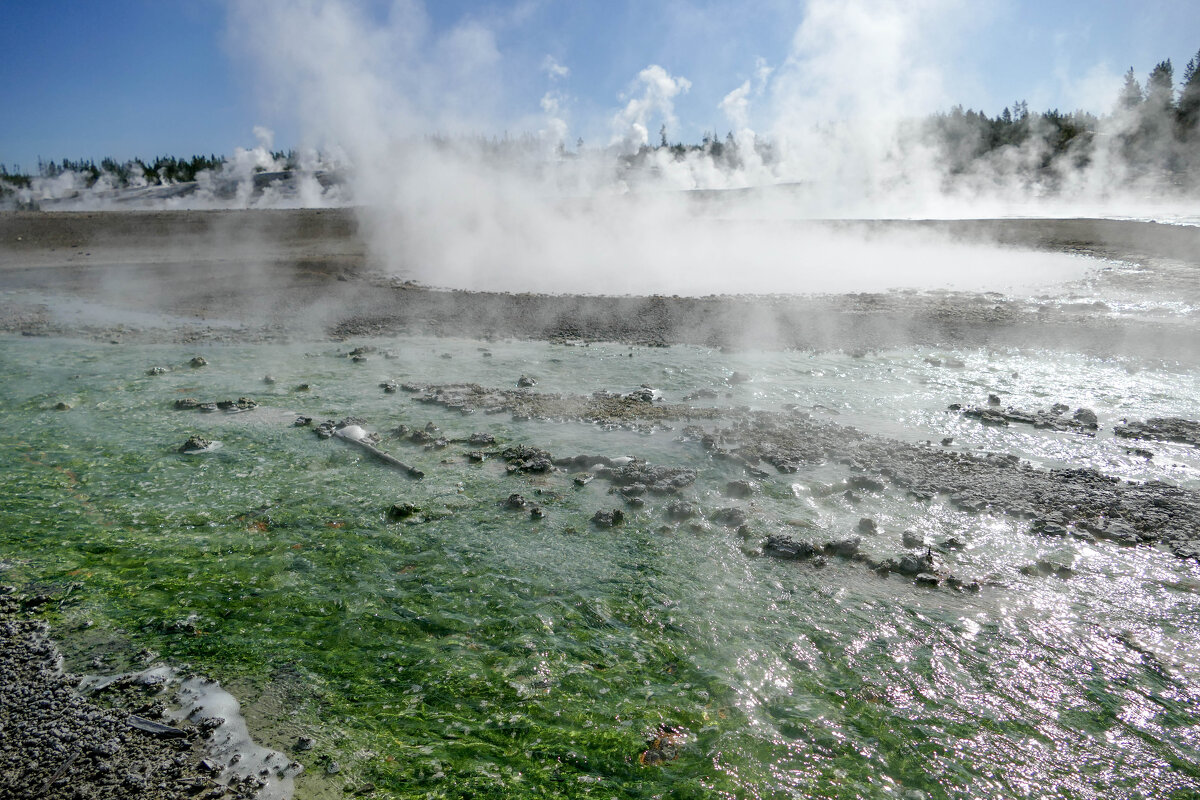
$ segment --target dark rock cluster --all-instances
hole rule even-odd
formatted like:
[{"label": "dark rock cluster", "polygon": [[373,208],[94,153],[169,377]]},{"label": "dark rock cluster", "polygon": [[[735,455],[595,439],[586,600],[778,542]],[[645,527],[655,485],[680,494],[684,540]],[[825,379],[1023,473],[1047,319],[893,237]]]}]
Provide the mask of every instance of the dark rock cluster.
[{"label": "dark rock cluster", "polygon": [[542,473],[554,470],[553,458],[549,452],[538,448],[524,445],[515,445],[504,450],[501,455],[508,464],[508,471],[513,472],[525,472]]},{"label": "dark rock cluster", "polygon": [[1119,437],[1167,441],[1182,443],[1200,448],[1200,422],[1176,417],[1149,418],[1144,422],[1132,422],[1114,426],[1114,434]]},{"label": "dark rock cluster", "polygon": [[752,466],[764,461],[783,473],[831,461],[844,464],[856,475],[880,476],[893,488],[925,502],[942,495],[958,509],[970,512],[989,511],[1044,521],[1031,526],[1032,533],[1053,536],[1062,532],[1081,538],[1106,538],[1125,543],[1160,543],[1181,557],[1200,558],[1200,493],[1160,482],[1129,483],[1088,468],[1039,470],[1011,455],[959,453],[867,435],[852,428],[815,420],[796,413],[744,412],[728,427],[697,437],[714,457],[729,459]]},{"label": "dark rock cluster", "polygon": [[205,450],[212,446],[212,441],[196,435],[191,435],[185,443],[178,448],[179,452],[187,454],[200,452]]},{"label": "dark rock cluster", "polygon": [[258,402],[246,397],[240,397],[236,400],[223,400],[214,402],[200,401],[193,398],[182,398],[175,401],[173,405],[176,410],[198,410],[204,412],[224,411],[228,413],[238,413],[251,410],[258,407]]},{"label": "dark rock cluster", "polygon": [[595,471],[596,477],[610,481],[614,486],[626,488],[636,486],[643,487],[644,491],[659,494],[673,494],[695,483],[697,476],[696,471],[688,468],[659,466],[635,459],[626,464],[614,466],[600,466]]},{"label": "dark rock cluster", "polygon": [[1028,411],[1012,408],[1000,409],[997,404],[990,404],[986,407],[970,407],[964,408],[958,404],[951,405],[949,410],[958,411],[965,417],[976,419],[985,424],[1006,426],[1012,423],[1027,424],[1039,429],[1048,429],[1056,431],[1080,433],[1093,436],[1099,428],[1098,418],[1092,410],[1080,407],[1068,417],[1069,405],[1055,403],[1051,408]]},{"label": "dark rock cluster", "polygon": [[895,574],[910,579],[915,583],[928,586],[938,586],[967,591],[977,591],[981,588],[978,582],[965,580],[949,572],[938,554],[930,547],[917,553],[909,552],[897,558],[875,559],[860,551],[861,538],[857,536],[817,543],[780,534],[772,534],[764,541],[763,554],[779,559],[812,562],[818,566],[824,565],[830,557],[861,563],[881,575]]}]

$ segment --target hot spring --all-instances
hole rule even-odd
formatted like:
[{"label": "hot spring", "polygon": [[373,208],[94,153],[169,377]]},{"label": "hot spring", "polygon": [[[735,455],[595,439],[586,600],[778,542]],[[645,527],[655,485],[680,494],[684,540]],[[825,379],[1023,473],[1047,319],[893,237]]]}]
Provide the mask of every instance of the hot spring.
[{"label": "hot spring", "polygon": [[[913,465],[1007,453],[1011,473],[1031,482],[1070,469],[1094,470],[1132,485],[1200,490],[1200,450],[1183,443],[1114,437],[1121,420],[1194,415],[1200,379],[1196,366],[1031,349],[906,347],[856,354],[389,336],[346,343],[111,345],[92,341],[9,337],[0,352],[4,500],[0,502],[0,581],[55,590],[64,598],[51,615],[73,668],[117,672],[136,650],[217,678],[240,697],[255,737],[304,763],[297,796],[336,796],[369,782],[386,795],[676,797],[1193,797],[1200,772],[1200,565],[1161,546],[1122,544],[1065,518],[1061,535],[998,500],[975,508],[944,492],[907,491],[896,478]],[[1011,409],[1090,408],[1097,430],[985,424],[961,411],[987,405],[990,393]],[[755,430],[791,430],[792,421],[829,439],[822,457],[781,468],[748,447]],[[418,481],[347,442],[315,435],[312,424],[349,419],[380,436],[376,447],[425,473]],[[675,488],[620,479],[629,463],[684,476]],[[175,408],[177,399],[217,402],[241,396],[258,404],[244,413]],[[222,446],[189,456],[178,449],[193,434]],[[814,544],[813,557],[780,557],[782,541]],[[554,468],[512,454],[518,445],[546,452]],[[593,516],[617,508],[624,519],[611,527]],[[866,445],[889,460],[862,463]],[[298,735],[316,740],[311,750],[296,751]]]}]

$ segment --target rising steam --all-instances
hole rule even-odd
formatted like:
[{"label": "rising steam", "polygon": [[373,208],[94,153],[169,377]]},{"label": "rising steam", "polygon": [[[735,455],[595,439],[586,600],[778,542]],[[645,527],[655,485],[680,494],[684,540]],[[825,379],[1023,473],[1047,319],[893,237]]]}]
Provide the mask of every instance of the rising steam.
[{"label": "rising steam", "polygon": [[[469,18],[440,31],[418,0],[397,0],[382,15],[376,6],[344,0],[230,0],[231,41],[247,60],[261,98],[276,114],[286,109],[302,132],[308,186],[288,201],[297,205],[351,202],[360,208],[374,267],[441,286],[554,291],[705,293],[723,291],[792,292],[956,285],[965,288],[998,288],[1077,274],[1079,265],[1059,256],[1005,255],[923,241],[853,235],[798,223],[805,219],[1029,215],[1162,215],[1160,176],[1132,170],[1118,144],[1135,123],[1131,115],[1107,115],[1087,160],[1069,151],[1055,162],[1040,133],[985,158],[960,161],[913,116],[949,104],[936,56],[971,10],[960,0],[810,0],[787,53],[776,64],[747,53],[748,74],[730,79],[718,108],[731,134],[693,149],[666,147],[668,133],[679,128],[675,105],[694,85],[665,64],[649,63],[634,76],[614,104],[606,143],[587,147],[574,142],[570,58],[546,56],[537,71],[546,86],[537,106],[513,117],[505,102],[504,58],[493,27],[514,21]],[[262,131],[258,148],[238,151],[227,169],[244,178],[279,166],[262,160],[271,150]],[[348,176],[348,187],[319,185],[312,177],[325,168]],[[281,202],[238,193],[232,205]],[[516,138],[479,135],[500,130],[528,131]],[[969,129],[953,141],[970,143]]]}]

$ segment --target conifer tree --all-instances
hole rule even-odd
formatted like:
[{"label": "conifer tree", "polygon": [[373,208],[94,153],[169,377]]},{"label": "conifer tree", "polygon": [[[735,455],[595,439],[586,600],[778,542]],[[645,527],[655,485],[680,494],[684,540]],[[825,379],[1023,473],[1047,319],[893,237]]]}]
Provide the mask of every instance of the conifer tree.
[{"label": "conifer tree", "polygon": [[1182,85],[1177,106],[1177,115],[1181,137],[1186,140],[1195,135],[1198,123],[1200,123],[1200,50],[1186,65],[1182,77]]},{"label": "conifer tree", "polygon": [[1118,98],[1118,109],[1127,111],[1132,110],[1140,106],[1143,101],[1143,96],[1142,89],[1135,76],[1134,70],[1131,66],[1125,75],[1125,81]]}]

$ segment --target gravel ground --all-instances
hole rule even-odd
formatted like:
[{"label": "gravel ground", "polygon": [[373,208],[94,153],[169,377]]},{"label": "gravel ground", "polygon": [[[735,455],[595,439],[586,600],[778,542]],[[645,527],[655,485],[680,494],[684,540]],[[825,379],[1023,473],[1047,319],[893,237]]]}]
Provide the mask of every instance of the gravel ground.
[{"label": "gravel ground", "polygon": [[0,587],[0,798],[52,800],[172,800],[176,798],[253,798],[255,785],[222,786],[214,778],[215,765],[206,753],[204,732],[185,722],[151,734],[135,726],[162,709],[155,685],[127,682],[102,697],[109,705],[103,705],[77,692],[80,677],[62,672],[60,653],[47,636],[47,626],[36,614],[45,597],[20,597],[9,587]]}]

